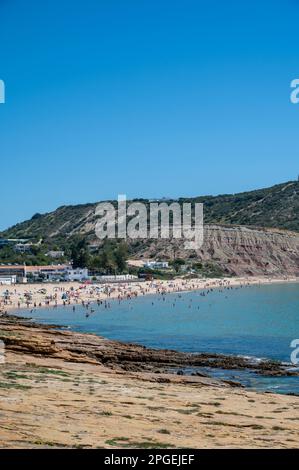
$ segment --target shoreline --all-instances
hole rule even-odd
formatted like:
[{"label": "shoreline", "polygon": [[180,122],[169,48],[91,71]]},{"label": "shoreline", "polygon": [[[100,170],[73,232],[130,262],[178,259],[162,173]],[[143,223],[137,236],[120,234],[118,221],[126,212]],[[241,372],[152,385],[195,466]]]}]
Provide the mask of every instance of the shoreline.
[{"label": "shoreline", "polygon": [[[129,369],[143,372],[150,370],[155,373],[161,371],[172,376],[179,375],[187,377],[200,376],[222,383],[231,383],[231,385],[243,387],[249,390],[253,388],[244,386],[237,382],[213,377],[208,374],[199,372],[186,374],[177,373],[178,369],[194,368],[208,368],[227,370],[249,370],[265,377],[299,377],[298,369],[290,370],[291,364],[280,361],[262,358],[257,361],[251,356],[206,352],[186,352],[174,349],[148,347],[138,343],[112,339],[93,333],[75,331],[65,326],[38,322],[31,318],[7,314],[0,317],[0,338],[5,342],[6,338],[1,336],[1,327],[11,332],[20,327],[28,330],[45,332],[58,335],[68,336],[76,342],[77,337],[80,343],[85,338],[87,344],[91,344],[91,348],[83,349],[88,362],[91,357],[98,357],[94,345],[99,344],[109,349],[109,357],[112,361],[112,365],[126,371],[126,365],[130,363]],[[27,353],[27,349],[19,342],[9,340],[8,348],[14,350],[16,346],[18,350]],[[105,363],[109,362],[106,356]],[[103,356],[100,354],[100,362]]]},{"label": "shoreline", "polygon": [[[79,283],[55,284],[21,285],[14,289],[14,293],[10,298],[8,307],[4,310],[0,303],[0,325],[7,317],[17,322],[24,320],[34,326],[38,326],[60,330],[69,331],[75,335],[76,331],[66,325],[54,325],[50,323],[38,323],[34,318],[18,316],[21,310],[26,311],[31,308],[30,313],[34,315],[34,311],[44,308],[51,309],[60,306],[85,306],[90,309],[94,303],[107,303],[109,307],[109,301],[118,299],[124,301],[141,296],[168,294],[180,294],[205,290],[222,289],[231,289],[235,288],[299,282],[298,278],[266,278],[256,277],[251,279],[243,278],[229,278],[189,281],[179,279],[175,282],[169,281],[157,281],[144,283],[122,284],[121,286],[113,284],[106,284],[100,287],[106,291],[99,293],[97,284],[91,284],[83,285]],[[234,369],[246,371],[250,370],[265,377],[270,376],[275,377],[299,376],[299,371],[290,369],[291,365],[280,361],[275,361],[270,358],[259,358],[261,361],[255,361],[253,357],[247,355],[218,353],[212,354],[203,351],[199,353],[192,353],[196,356],[215,357],[217,363],[202,362],[201,367],[209,369],[229,370]],[[19,305],[22,292],[32,292],[32,300],[27,304]],[[73,296],[67,301],[60,299],[67,292],[72,292]],[[138,343],[132,343],[133,345],[150,351],[151,348]],[[44,306],[41,301],[43,297],[48,297],[49,293],[53,297],[49,300],[43,299]],[[171,351],[174,355],[184,353],[176,349]],[[155,350],[162,353],[169,350],[160,348]],[[212,379],[213,375],[207,370],[207,377]],[[41,288],[45,290],[46,294],[40,294]],[[110,341],[109,339],[96,335],[100,338]],[[193,375],[191,370],[186,376]],[[129,346],[128,341],[122,344]],[[248,385],[245,389],[252,390]],[[75,295],[79,291],[79,298]],[[35,287],[29,290],[28,287]],[[115,340],[115,344],[120,341]],[[189,364],[185,364],[188,369]],[[82,334],[91,334],[82,332]],[[221,381],[222,379],[214,378]]]},{"label": "shoreline", "polygon": [[[226,382],[200,375],[192,376],[183,376],[167,373],[164,367],[190,360],[190,355],[166,350],[152,350],[140,346],[112,341],[95,335],[55,329],[55,327],[15,319],[9,315],[0,319],[1,339],[6,343],[6,362],[0,365],[0,395],[2,419],[0,425],[0,444],[2,448],[136,448],[179,448],[183,447],[202,448],[292,448],[297,445],[299,433],[299,397],[254,391]],[[204,359],[203,355],[197,357],[197,361]]]},{"label": "shoreline", "polygon": [[[122,301],[141,296],[150,295],[191,292],[193,291],[219,289],[226,289],[259,285],[265,285],[287,283],[299,283],[299,277],[267,277],[257,276],[255,277],[242,277],[199,279],[186,280],[181,278],[171,281],[158,280],[152,281],[126,283],[86,284],[76,282],[64,283],[19,284],[7,286],[2,284],[0,287],[0,314],[11,312],[21,309],[31,308],[51,307],[67,305],[75,305],[81,303],[86,304],[117,299]],[[5,292],[9,293],[5,298]]]}]

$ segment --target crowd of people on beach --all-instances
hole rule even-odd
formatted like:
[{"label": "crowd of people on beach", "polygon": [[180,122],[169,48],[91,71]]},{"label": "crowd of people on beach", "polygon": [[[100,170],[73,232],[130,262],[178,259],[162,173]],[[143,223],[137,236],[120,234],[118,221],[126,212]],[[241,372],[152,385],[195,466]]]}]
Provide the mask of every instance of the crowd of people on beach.
[{"label": "crowd of people on beach", "polygon": [[117,299],[119,302],[150,294],[159,294],[163,296],[169,293],[178,293],[186,291],[202,290],[200,295],[205,296],[217,288],[223,290],[247,286],[253,283],[258,284],[262,281],[256,279],[255,282],[246,278],[238,279],[224,278],[222,279],[212,279],[208,280],[198,279],[187,280],[179,279],[171,281],[160,281],[158,280],[143,282],[99,284],[87,284],[69,283],[62,285],[51,285],[53,284],[17,286],[0,290],[0,314],[5,314],[12,310],[22,309],[26,308],[32,311],[37,308],[46,307],[51,307],[55,308],[61,305],[73,305],[73,310],[78,305],[82,305],[92,310],[92,304],[104,305],[106,309],[110,307],[109,299]]}]

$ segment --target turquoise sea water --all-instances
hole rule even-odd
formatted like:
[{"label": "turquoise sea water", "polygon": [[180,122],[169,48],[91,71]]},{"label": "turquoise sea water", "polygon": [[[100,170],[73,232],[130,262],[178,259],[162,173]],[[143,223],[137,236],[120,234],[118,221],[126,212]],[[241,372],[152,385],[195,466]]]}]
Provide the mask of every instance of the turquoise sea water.
[{"label": "turquoise sea water", "polygon": [[[124,301],[111,300],[107,309],[104,305],[92,307],[96,311],[86,318],[86,308],[78,305],[74,313],[72,307],[45,308],[35,311],[30,315],[28,311],[18,313],[28,315],[41,322],[65,325],[76,331],[94,333],[112,339],[136,343],[155,348],[166,348],[190,352],[210,352],[274,359],[290,362],[291,349],[290,344],[292,340],[299,337],[299,284],[278,284],[274,285],[242,287],[227,290],[216,289],[203,297],[200,291],[177,294],[169,294],[165,296],[151,295]],[[241,381],[244,385],[257,389],[275,391],[283,393],[299,393],[299,377],[266,378],[247,371],[239,371],[209,370],[212,375]]]}]

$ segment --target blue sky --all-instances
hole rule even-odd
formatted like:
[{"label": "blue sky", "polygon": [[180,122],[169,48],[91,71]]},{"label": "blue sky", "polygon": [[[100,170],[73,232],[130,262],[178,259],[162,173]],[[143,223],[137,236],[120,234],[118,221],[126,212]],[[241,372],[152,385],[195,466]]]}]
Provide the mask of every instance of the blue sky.
[{"label": "blue sky", "polygon": [[0,78],[6,82],[6,105],[0,105],[1,208],[0,229],[30,217],[37,212],[47,212],[61,205],[89,202],[112,198],[124,193],[129,197],[189,196],[237,192],[266,186],[296,178],[299,171],[299,107],[290,103],[290,81],[299,77],[298,27],[299,1],[291,0],[212,1],[208,0],[98,0],[70,1],[0,0]]}]

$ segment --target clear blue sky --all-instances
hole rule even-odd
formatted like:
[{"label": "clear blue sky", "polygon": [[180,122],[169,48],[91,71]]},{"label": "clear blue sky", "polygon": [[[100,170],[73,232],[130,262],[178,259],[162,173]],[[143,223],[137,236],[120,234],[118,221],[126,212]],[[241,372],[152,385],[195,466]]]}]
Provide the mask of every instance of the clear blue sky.
[{"label": "clear blue sky", "polygon": [[6,82],[6,105],[0,105],[1,208],[0,229],[30,217],[37,212],[47,212],[61,205],[90,202],[117,197],[120,192],[132,197],[185,196],[237,192],[266,186],[296,178],[299,168],[299,106],[292,105],[289,100],[291,80],[299,77],[298,19],[299,15],[299,2],[294,0],[215,0],[75,0],[0,0],[0,78]]}]

